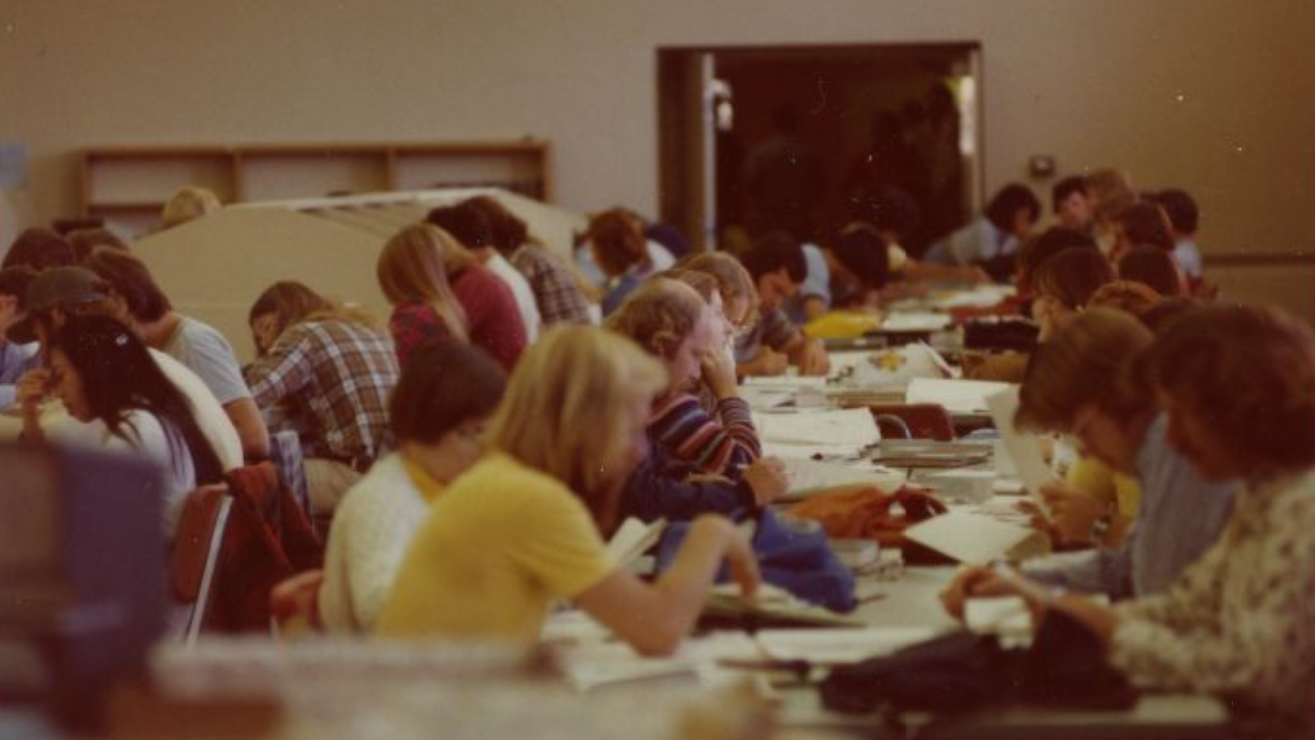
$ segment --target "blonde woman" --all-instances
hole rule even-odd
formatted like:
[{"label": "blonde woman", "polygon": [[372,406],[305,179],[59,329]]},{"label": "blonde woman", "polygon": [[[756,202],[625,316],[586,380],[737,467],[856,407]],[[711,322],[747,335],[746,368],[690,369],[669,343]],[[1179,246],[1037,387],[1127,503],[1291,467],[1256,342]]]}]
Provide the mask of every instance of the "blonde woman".
[{"label": "blonde woman", "polygon": [[418,223],[404,229],[386,243],[377,263],[377,275],[384,293],[395,309],[390,324],[402,363],[410,351],[431,340],[446,336],[467,340],[486,351],[510,372],[527,343],[526,330],[510,289],[493,273],[479,264],[478,259],[443,229],[426,223]]},{"label": "blonde woman", "polygon": [[389,323],[400,365],[405,366],[411,353],[424,344],[443,338],[453,338],[464,342],[468,340],[466,316],[448,282],[446,263],[449,259],[455,263],[462,262],[460,250],[451,248],[451,238],[435,226],[416,224],[402,230],[386,243],[377,261],[377,277],[385,296],[394,307]]},{"label": "blonde woman", "polygon": [[203,187],[187,186],[174,193],[162,208],[160,230],[169,229],[199,218],[222,208],[219,198],[211,191]]},{"label": "blonde woman", "polygon": [[434,503],[405,557],[376,629],[380,635],[399,638],[446,637],[535,642],[551,602],[566,597],[644,654],[672,653],[695,622],[707,591],[724,559],[747,596],[758,587],[758,570],[746,538],[723,517],[708,514],[695,521],[674,564],[654,583],[645,583],[610,561],[603,540],[616,527],[619,493],[628,474],[648,454],[645,430],[651,401],[668,383],[663,367],[628,339],[589,327],[559,327],[548,332],[522,359],[490,427],[487,456],[452,484]]}]

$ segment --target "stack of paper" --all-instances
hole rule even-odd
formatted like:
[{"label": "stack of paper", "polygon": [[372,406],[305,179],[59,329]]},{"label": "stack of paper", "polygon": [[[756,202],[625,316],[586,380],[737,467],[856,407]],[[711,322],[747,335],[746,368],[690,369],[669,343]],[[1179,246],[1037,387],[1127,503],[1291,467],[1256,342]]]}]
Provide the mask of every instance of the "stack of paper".
[{"label": "stack of paper", "polygon": [[868,409],[808,410],[790,414],[773,414],[755,413],[753,421],[762,442],[784,445],[849,447],[856,450],[880,441],[880,432],[874,419]]},{"label": "stack of paper", "polygon": [[919,543],[958,561],[968,564],[984,565],[1000,559],[1014,559],[1048,550],[1048,543],[1044,535],[1022,524],[1004,521],[989,515],[963,510],[953,510],[946,514],[929,519],[905,530],[905,536],[908,540]]},{"label": "stack of paper", "polygon": [[950,413],[973,414],[987,412],[987,396],[1012,388],[1009,383],[947,379],[918,378],[911,381],[906,394],[907,403],[931,403],[941,405]]},{"label": "stack of paper", "polygon": [[821,461],[804,458],[782,458],[791,485],[782,500],[802,499],[824,490],[861,485],[874,487],[886,493],[894,492],[905,483],[907,476],[903,473],[867,462],[847,463],[835,461]]}]

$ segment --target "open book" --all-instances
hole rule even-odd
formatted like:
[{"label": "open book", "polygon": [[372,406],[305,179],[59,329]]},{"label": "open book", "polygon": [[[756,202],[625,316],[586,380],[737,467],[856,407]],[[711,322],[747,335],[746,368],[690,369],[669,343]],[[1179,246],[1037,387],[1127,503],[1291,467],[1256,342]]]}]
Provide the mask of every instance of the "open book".
[{"label": "open book", "polygon": [[1022,524],[1002,520],[989,515],[959,509],[927,520],[907,528],[903,534],[908,540],[919,543],[958,561],[969,564],[984,565],[1000,559],[1016,560],[1049,552],[1049,542],[1043,534]]}]

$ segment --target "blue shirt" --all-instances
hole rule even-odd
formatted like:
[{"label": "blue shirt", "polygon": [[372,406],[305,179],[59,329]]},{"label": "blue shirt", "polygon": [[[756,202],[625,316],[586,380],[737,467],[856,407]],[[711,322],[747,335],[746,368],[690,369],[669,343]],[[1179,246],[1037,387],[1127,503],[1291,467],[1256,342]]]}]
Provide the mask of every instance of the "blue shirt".
[{"label": "blue shirt", "polygon": [[805,244],[801,247],[806,261],[807,275],[798,292],[785,306],[787,314],[791,320],[801,325],[807,322],[803,312],[803,305],[810,296],[820,298],[829,309],[831,304],[830,273],[826,259],[820,248],[813,244]]},{"label": "blue shirt", "polygon": [[39,343],[19,344],[11,342],[0,342],[0,409],[11,407],[16,400],[16,383],[27,371],[37,366],[38,362],[37,348]]},{"label": "blue shirt", "polygon": [[1190,460],[1173,447],[1167,436],[1168,416],[1161,413],[1148,427],[1136,456],[1136,471],[1142,491],[1137,517],[1121,546],[1115,550],[1096,550],[1039,561],[1025,569],[1039,581],[1087,592],[1106,593],[1114,600],[1163,592],[1216,541],[1230,513],[1234,496],[1242,489],[1242,481],[1211,482],[1202,477]]},{"label": "blue shirt", "polygon": [[1190,278],[1197,279],[1201,278],[1203,274],[1203,262],[1198,248],[1193,239],[1188,238],[1177,241],[1173,254],[1184,274]]},{"label": "blue shirt", "polygon": [[986,217],[982,216],[931,246],[921,259],[928,263],[952,265],[972,265],[1015,253],[1019,247],[1019,241],[1013,236],[999,229]]}]

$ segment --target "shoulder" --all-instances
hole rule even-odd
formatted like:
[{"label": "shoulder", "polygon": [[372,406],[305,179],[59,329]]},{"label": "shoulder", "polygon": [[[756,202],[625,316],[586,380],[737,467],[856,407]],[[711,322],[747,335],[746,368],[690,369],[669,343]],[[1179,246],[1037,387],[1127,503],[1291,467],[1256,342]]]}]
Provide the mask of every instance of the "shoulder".
[{"label": "shoulder", "polygon": [[410,497],[419,501],[419,497],[407,474],[399,453],[394,452],[387,455],[374,464],[364,476],[349,488],[335,511],[335,527],[342,526],[371,513],[378,513],[382,509],[394,509],[393,503],[403,503]]}]

